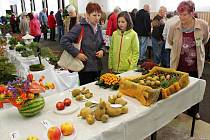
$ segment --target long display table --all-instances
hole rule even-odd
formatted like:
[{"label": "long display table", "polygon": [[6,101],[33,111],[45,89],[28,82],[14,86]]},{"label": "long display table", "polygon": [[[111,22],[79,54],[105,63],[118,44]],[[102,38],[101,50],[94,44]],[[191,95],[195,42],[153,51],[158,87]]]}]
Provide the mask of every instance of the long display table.
[{"label": "long display table", "polygon": [[[77,104],[81,107],[77,111],[72,114],[66,115],[60,115],[56,114],[53,110],[57,101],[62,100],[66,97],[71,97],[70,91],[68,90],[62,92],[54,95],[45,97],[46,104],[44,110],[38,115],[31,118],[23,118],[18,112],[16,108],[11,108],[0,111],[1,120],[0,123],[0,135],[2,140],[10,140],[10,132],[18,131],[20,135],[23,139],[30,135],[34,135],[38,136],[42,140],[47,139],[47,130],[41,123],[42,120],[47,120],[53,124],[58,126],[62,123],[66,121],[72,121],[75,127],[76,131],[76,135],[75,140],[139,140],[145,138],[169,123],[171,121],[178,115],[192,106],[202,101],[204,94],[206,83],[206,81],[199,79],[190,77],[190,83],[187,87],[172,95],[168,99],[161,100],[154,104],[148,107],[142,105],[135,99],[125,96],[124,97],[127,101],[129,110],[127,114],[124,114],[118,117],[110,118],[107,123],[104,123],[97,121],[92,125],[88,125],[86,121],[78,117],[79,111],[84,106],[84,102],[80,102],[73,100],[73,104]],[[93,83],[91,83],[84,86],[94,93],[92,100],[98,100],[101,98],[107,100],[109,96],[117,93],[119,91],[115,91],[108,89],[103,89],[99,87]],[[71,140],[72,136],[67,137],[63,137],[62,140]]]}]

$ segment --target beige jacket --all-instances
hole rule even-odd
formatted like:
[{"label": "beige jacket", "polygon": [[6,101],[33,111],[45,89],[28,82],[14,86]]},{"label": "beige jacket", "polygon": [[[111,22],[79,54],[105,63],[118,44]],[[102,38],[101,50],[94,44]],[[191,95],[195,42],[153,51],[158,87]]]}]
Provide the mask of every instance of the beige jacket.
[{"label": "beige jacket", "polygon": [[[194,33],[196,45],[197,58],[197,62],[198,76],[200,78],[202,74],[204,66],[205,56],[205,51],[204,44],[206,44],[208,40],[208,24],[203,20],[199,19],[195,19],[195,27]],[[173,68],[177,69],[180,57],[181,50],[182,46],[182,38],[181,23],[179,20],[177,23],[172,26],[171,27],[169,31],[168,38],[168,43],[172,46],[171,50],[170,63],[170,67]]]},{"label": "beige jacket", "polygon": [[64,20],[64,33],[65,33],[69,32],[70,18],[70,16],[67,16]]}]

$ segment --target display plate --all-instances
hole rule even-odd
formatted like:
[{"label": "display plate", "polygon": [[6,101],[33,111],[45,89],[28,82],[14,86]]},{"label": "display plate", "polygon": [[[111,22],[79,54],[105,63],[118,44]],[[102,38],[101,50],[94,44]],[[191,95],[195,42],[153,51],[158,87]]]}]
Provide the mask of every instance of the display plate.
[{"label": "display plate", "polygon": [[70,106],[65,106],[64,110],[57,110],[56,105],[53,109],[56,114],[64,115],[68,114],[72,114],[73,113],[79,109],[79,105],[77,103],[73,102]]}]

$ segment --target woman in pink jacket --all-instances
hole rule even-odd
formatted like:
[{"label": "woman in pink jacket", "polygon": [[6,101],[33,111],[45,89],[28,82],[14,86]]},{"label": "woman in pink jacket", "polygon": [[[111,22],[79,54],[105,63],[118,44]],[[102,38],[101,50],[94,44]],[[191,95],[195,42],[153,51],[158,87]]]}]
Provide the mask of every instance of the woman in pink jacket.
[{"label": "woman in pink jacket", "polygon": [[30,33],[29,34],[35,37],[34,40],[34,42],[39,42],[41,36],[41,32],[39,20],[37,18],[36,19],[32,13],[30,13],[28,14],[30,19],[29,23]]}]

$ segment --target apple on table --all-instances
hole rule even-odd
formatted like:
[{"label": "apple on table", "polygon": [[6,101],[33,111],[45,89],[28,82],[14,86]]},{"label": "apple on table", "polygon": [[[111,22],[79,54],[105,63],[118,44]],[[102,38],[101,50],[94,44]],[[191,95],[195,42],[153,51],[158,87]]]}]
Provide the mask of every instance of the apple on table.
[{"label": "apple on table", "polygon": [[61,124],[60,128],[62,133],[64,136],[68,136],[72,134],[74,131],[74,127],[72,123],[73,122],[68,121],[70,122],[65,122]]},{"label": "apple on table", "polygon": [[56,106],[57,110],[64,110],[65,106],[65,104],[64,103],[59,101],[59,102],[56,103]]},{"label": "apple on table", "polygon": [[70,106],[71,104],[71,99],[69,98],[65,98],[63,102],[65,106]]},{"label": "apple on table", "polygon": [[60,140],[61,134],[61,132],[59,128],[55,126],[53,126],[49,128],[48,131],[47,136],[48,134],[48,139],[51,140]]}]

